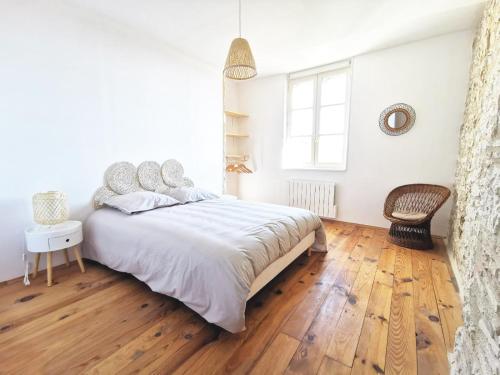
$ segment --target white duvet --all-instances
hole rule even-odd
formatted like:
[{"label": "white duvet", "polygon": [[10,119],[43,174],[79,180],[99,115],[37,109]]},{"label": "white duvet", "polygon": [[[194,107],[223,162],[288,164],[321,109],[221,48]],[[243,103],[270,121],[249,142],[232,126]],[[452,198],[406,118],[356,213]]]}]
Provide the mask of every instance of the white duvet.
[{"label": "white duvet", "polygon": [[283,206],[234,200],[213,199],[184,205],[162,208],[137,214],[127,215],[115,209],[103,208],[92,213],[85,223],[84,256],[116,270],[132,274],[149,285],[152,290],[174,297],[204,317],[208,321],[234,333],[245,329],[245,307],[250,288],[257,275],[274,261],[288,252],[303,238],[312,231],[316,232],[314,251],[326,251],[326,239],[322,224],[318,216],[307,210]]}]

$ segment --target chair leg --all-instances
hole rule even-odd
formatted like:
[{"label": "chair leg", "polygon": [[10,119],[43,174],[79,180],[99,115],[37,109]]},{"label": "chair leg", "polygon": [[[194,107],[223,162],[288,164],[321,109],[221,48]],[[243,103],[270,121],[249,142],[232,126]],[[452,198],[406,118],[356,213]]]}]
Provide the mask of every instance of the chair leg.
[{"label": "chair leg", "polygon": [[47,261],[47,286],[52,286],[52,251],[51,253],[50,251],[46,253]]},{"label": "chair leg", "polygon": [[85,267],[83,261],[81,257],[80,250],[80,245],[76,245],[73,249],[74,250],[74,254],[76,258],[80,268],[81,272],[84,273],[85,271]]},{"label": "chair leg", "polygon": [[432,249],[433,245],[430,228],[430,220],[418,225],[408,225],[391,223],[388,240],[392,243],[407,248],[423,250]]},{"label": "chair leg", "polygon": [[431,221],[429,220],[421,224],[421,228],[423,232],[422,235],[422,243],[423,249],[431,249],[434,247],[433,245],[431,233]]},{"label": "chair leg", "polygon": [[69,249],[64,249],[63,251],[64,253],[66,267],[67,265],[69,268],[70,264],[68,250]]},{"label": "chair leg", "polygon": [[39,266],[40,259],[41,257],[41,253],[36,253],[35,256],[35,262],[32,277],[33,279],[37,277]]}]

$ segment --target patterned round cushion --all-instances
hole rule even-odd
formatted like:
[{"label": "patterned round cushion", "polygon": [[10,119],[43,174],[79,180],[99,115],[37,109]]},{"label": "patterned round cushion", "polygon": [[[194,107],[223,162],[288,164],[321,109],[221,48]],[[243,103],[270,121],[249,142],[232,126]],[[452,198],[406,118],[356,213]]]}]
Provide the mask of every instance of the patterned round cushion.
[{"label": "patterned round cushion", "polygon": [[110,166],[107,170],[105,174],[105,179],[107,184],[115,193],[120,194],[125,194],[141,190],[137,176],[137,172],[136,167],[132,164],[128,162],[117,162]]},{"label": "patterned round cushion", "polygon": [[169,159],[163,163],[161,169],[161,173],[164,181],[167,186],[174,187],[179,187],[184,185],[183,175],[184,173],[184,169],[180,162],[174,159]]},{"label": "patterned round cushion", "polygon": [[183,180],[183,186],[190,187],[194,187],[194,183],[190,178],[186,177],[184,177]]},{"label": "patterned round cushion", "polygon": [[153,161],[144,161],[139,165],[137,169],[137,173],[140,185],[145,189],[151,191],[156,191],[165,187],[165,184],[162,177],[161,172],[161,167],[157,162]]},{"label": "patterned round cushion", "polygon": [[103,202],[108,198],[117,195],[114,191],[110,190],[108,187],[102,186],[95,192],[94,197],[94,208],[100,208],[103,204]]}]

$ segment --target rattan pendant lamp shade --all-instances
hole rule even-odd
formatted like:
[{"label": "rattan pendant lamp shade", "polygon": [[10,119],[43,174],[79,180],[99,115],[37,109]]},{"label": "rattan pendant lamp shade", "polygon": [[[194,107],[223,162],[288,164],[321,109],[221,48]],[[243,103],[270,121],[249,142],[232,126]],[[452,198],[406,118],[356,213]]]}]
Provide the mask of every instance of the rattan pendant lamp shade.
[{"label": "rattan pendant lamp shade", "polygon": [[246,80],[255,77],[257,73],[255,62],[250,46],[247,40],[241,37],[241,0],[238,1],[239,7],[239,37],[234,39],[231,44],[227,57],[224,70],[224,76],[227,78],[237,80]]}]

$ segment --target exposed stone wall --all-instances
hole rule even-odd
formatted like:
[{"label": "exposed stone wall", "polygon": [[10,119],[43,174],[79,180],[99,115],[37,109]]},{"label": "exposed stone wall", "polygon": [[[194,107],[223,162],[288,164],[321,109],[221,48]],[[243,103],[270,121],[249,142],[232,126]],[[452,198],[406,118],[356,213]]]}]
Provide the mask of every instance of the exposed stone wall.
[{"label": "exposed stone wall", "polygon": [[464,319],[464,326],[458,329],[454,351],[450,357],[452,374],[500,374],[500,248],[499,234],[500,194],[500,132],[499,127],[500,73],[500,0],[489,0],[474,43],[473,58],[470,75],[470,83],[463,124],[460,137],[460,147],[456,181],[456,205],[452,215],[449,251],[464,301],[463,311]]}]

